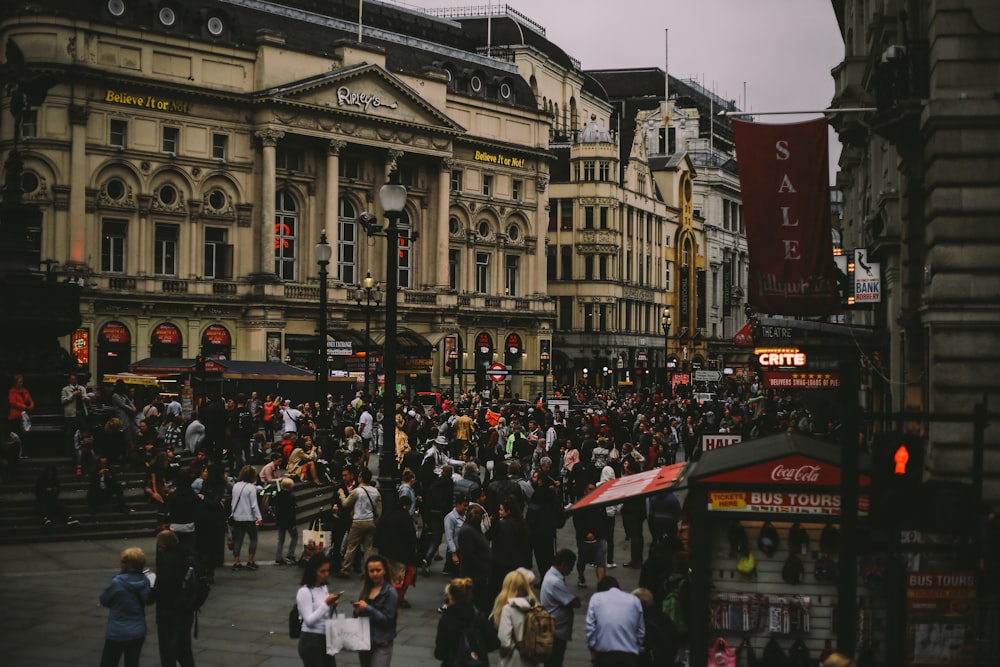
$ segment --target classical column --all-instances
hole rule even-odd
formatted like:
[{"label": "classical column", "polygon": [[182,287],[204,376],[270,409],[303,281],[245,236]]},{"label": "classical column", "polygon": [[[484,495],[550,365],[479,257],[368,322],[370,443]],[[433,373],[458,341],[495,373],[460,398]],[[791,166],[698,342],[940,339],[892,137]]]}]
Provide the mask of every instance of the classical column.
[{"label": "classical column", "polygon": [[69,118],[71,126],[71,161],[70,174],[69,233],[67,259],[70,264],[81,265],[86,262],[86,232],[87,228],[86,199],[86,184],[89,173],[86,164],[86,128],[90,112],[89,107],[73,105],[69,109]]},{"label": "classical column", "polygon": [[438,183],[438,198],[435,247],[436,255],[434,259],[435,267],[435,276],[434,285],[437,290],[447,290],[450,284],[449,267],[449,237],[450,179],[453,160],[446,158],[441,161]]},{"label": "classical column", "polygon": [[259,264],[255,279],[260,282],[272,282],[276,279],[274,271],[274,244],[276,193],[276,144],[284,135],[284,131],[269,128],[255,132],[255,136],[260,139],[262,147],[261,178],[261,197],[259,254]]},{"label": "classical column", "polygon": [[546,263],[545,247],[546,231],[548,227],[548,220],[549,198],[547,191],[549,179],[547,175],[539,175],[536,182],[537,199],[536,206],[536,236],[535,240],[536,250],[532,259],[535,279],[533,287],[535,295],[544,296],[547,292]]},{"label": "classical column", "polygon": [[[333,280],[342,281],[344,277],[340,276],[338,261],[339,233],[339,154],[346,147],[347,142],[340,140],[333,139],[328,142],[327,157],[325,212],[324,226],[328,242],[333,249],[331,276]],[[354,282],[357,282],[357,275]]]}]

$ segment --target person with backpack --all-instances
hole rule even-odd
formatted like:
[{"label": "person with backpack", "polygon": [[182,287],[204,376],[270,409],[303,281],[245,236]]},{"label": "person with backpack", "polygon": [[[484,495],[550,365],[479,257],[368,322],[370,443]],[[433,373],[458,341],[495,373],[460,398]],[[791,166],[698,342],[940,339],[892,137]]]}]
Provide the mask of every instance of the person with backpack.
[{"label": "person with backpack", "polygon": [[473,581],[469,578],[457,578],[452,580],[446,588],[447,604],[439,620],[436,632],[434,651],[434,657],[441,661],[441,667],[489,667],[488,653],[496,650],[501,646],[496,632],[486,615],[477,609],[474,603]]},{"label": "person with backpack", "polygon": [[157,534],[156,581],[153,591],[156,609],[157,633],[161,665],[165,667],[195,667],[192,647],[192,628],[196,614],[207,598],[209,590],[205,568],[197,561],[189,550],[181,544],[174,532],[166,530]]},{"label": "person with backpack", "polygon": [[[529,569],[519,568],[509,572],[504,578],[500,593],[496,597],[490,618],[498,627],[497,633],[500,644],[501,667],[526,667],[539,666],[552,650],[554,623],[550,614],[542,608],[532,592],[531,586],[534,576]],[[537,618],[538,613],[544,615],[544,619]]]},{"label": "person with backpack", "polygon": [[541,604],[554,619],[553,650],[545,660],[545,667],[562,667],[568,642],[572,637],[572,631],[574,616],[574,609],[580,608],[582,603],[579,597],[572,594],[566,584],[566,578],[573,570],[576,560],[576,555],[571,549],[561,549],[555,553],[552,566],[544,575],[540,591]]}]

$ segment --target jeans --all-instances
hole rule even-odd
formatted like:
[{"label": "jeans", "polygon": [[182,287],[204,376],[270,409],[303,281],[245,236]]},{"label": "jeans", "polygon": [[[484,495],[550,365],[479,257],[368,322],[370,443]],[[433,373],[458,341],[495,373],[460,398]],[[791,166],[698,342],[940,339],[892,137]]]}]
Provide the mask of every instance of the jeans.
[{"label": "jeans", "polygon": [[277,540],[275,560],[277,561],[282,560],[282,554],[286,532],[289,537],[289,546],[287,554],[288,558],[294,558],[294,554],[296,550],[298,539],[298,532],[296,527],[294,525],[286,527],[278,526],[277,531],[278,535]]},{"label": "jeans", "polygon": [[117,667],[123,654],[125,667],[139,667],[139,658],[145,637],[136,639],[121,641],[106,639],[101,658],[100,667]]},{"label": "jeans", "polygon": [[249,537],[249,557],[252,561],[257,550],[258,540],[258,527],[254,521],[237,521],[231,526],[233,542],[233,547],[232,551],[234,559],[238,559],[241,553],[243,540],[245,535]]},{"label": "jeans", "polygon": [[393,643],[389,642],[386,646],[373,646],[371,651],[365,651],[359,652],[359,659],[361,667],[389,667],[391,661],[393,650]]},{"label": "jeans", "polygon": [[178,665],[182,667],[195,667],[192,649],[192,635],[193,613],[175,613],[167,611],[157,614],[157,634],[159,647],[160,663],[162,667],[174,667]]},{"label": "jeans", "polygon": [[298,653],[301,659],[304,667],[336,667],[336,661],[334,656],[330,656],[326,654],[326,636],[320,634],[303,632],[300,637],[298,643]]}]

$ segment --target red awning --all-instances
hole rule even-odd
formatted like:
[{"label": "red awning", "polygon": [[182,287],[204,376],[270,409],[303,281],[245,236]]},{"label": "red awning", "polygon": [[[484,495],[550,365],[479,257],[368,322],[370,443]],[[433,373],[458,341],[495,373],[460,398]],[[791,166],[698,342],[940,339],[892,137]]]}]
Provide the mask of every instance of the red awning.
[{"label": "red awning", "polygon": [[571,512],[588,507],[601,506],[619,503],[628,498],[646,496],[676,488],[680,480],[684,478],[683,472],[688,463],[683,462],[665,466],[648,471],[618,478],[605,483],[572,506],[569,511]]}]

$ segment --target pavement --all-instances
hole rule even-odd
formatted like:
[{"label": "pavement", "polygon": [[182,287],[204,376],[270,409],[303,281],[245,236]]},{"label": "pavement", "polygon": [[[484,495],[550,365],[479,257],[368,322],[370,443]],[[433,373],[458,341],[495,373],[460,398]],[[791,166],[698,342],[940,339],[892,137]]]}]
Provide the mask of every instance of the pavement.
[{"label": "pavement", "polygon": [[[99,605],[98,596],[117,571],[121,550],[130,547],[142,548],[152,564],[156,548],[152,534],[147,538],[124,538],[95,541],[25,544],[0,547],[0,587],[3,612],[0,628],[0,664],[9,667],[64,667],[100,664],[108,611]],[[195,659],[198,666],[285,667],[301,666],[295,641],[287,637],[287,616],[299,584],[300,568],[272,565],[276,532],[264,531],[258,551],[260,570],[233,572],[227,567],[216,571],[216,583],[199,617],[199,637],[193,642]],[[413,608],[400,610],[392,664],[408,667],[429,667],[441,664],[432,655],[446,577],[440,573],[441,563],[436,562],[427,577],[419,576],[416,587],[406,593]],[[577,612],[565,662],[566,667],[591,665],[584,635],[586,604],[596,585],[593,568],[587,573],[588,589],[577,588],[575,572],[567,579],[571,589],[578,593],[585,604]],[[628,558],[628,544],[619,520],[615,530],[615,557],[619,566],[608,570],[628,592],[637,586],[639,571],[620,566]],[[139,664],[159,664],[154,609],[147,609],[148,632]],[[576,549],[571,520],[557,535],[557,547]],[[356,582],[331,579],[331,590],[347,589],[347,595],[360,593],[360,577]],[[357,653],[341,653],[337,658],[338,667],[359,666]],[[495,652],[489,656],[493,666],[501,661]]]}]

